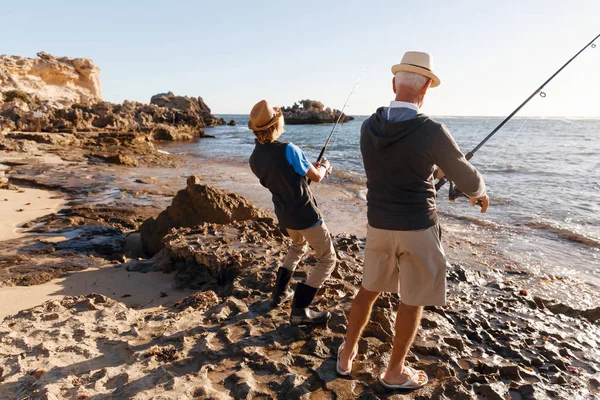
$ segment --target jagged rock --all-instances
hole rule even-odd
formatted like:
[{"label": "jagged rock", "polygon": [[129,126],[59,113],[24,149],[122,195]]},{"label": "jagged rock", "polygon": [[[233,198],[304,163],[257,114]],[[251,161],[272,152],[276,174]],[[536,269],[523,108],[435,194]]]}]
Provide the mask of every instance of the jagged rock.
[{"label": "jagged rock", "polygon": [[224,380],[225,387],[231,390],[231,396],[236,399],[251,399],[260,394],[259,391],[259,385],[251,371],[242,363],[242,369],[232,374]]},{"label": "jagged rock", "polygon": [[31,140],[8,140],[0,138],[0,150],[19,152],[28,153],[32,153],[37,151],[38,147],[36,142]]},{"label": "jagged rock", "polygon": [[218,189],[211,186],[201,184],[200,177],[192,176],[187,179],[187,188],[178,192],[170,206],[155,219],[151,218],[145,221],[140,228],[141,235],[144,251],[150,254],[154,254],[164,247],[162,239],[171,228],[191,227],[208,222],[222,224],[230,223],[236,221],[255,220],[262,217],[266,217],[265,213],[251,204],[241,196]]},{"label": "jagged rock", "polygon": [[505,400],[510,398],[507,387],[503,383],[499,382],[488,384],[481,384],[475,386],[475,392],[483,397],[483,398],[491,400]]},{"label": "jagged rock", "polygon": [[569,306],[553,300],[547,300],[536,296],[534,299],[535,303],[541,308],[545,308],[556,314],[563,314],[572,317],[581,316],[587,319],[592,322],[600,322],[600,307],[590,309],[582,310],[573,308]]},{"label": "jagged rock", "polygon": [[152,133],[152,137],[156,140],[175,141],[186,141],[193,140],[194,138],[199,136],[199,132],[204,132],[202,131],[195,131],[188,128],[177,128],[164,124],[162,124],[155,129],[154,129]]},{"label": "jagged rock", "polygon": [[71,134],[65,133],[55,133],[51,134],[47,133],[25,132],[11,132],[4,135],[8,139],[12,139],[21,141],[31,141],[42,144],[48,144],[62,146],[80,145],[81,141]]},{"label": "jagged rock", "polygon": [[222,118],[218,118],[211,114],[211,110],[206,104],[201,97],[196,98],[185,96],[176,96],[171,92],[154,95],[151,99],[151,104],[170,109],[179,110],[190,115],[198,116],[207,126],[224,125],[227,123]]},{"label": "jagged rock", "polygon": [[234,120],[230,120],[227,125],[232,126],[236,126],[236,121]]},{"label": "jagged rock", "polygon": [[106,162],[111,164],[115,164],[129,166],[137,166],[137,163],[131,156],[122,154],[115,154],[117,155],[113,155],[106,157],[105,158]]},{"label": "jagged rock", "polygon": [[301,100],[299,106],[296,102],[292,107],[282,107],[285,123],[290,125],[297,124],[311,124],[334,123],[339,119],[339,123],[344,123],[354,119],[353,117],[345,115],[338,110],[333,110],[325,107],[320,101],[308,100]]},{"label": "jagged rock", "polygon": [[156,359],[162,362],[172,362],[178,359],[179,357],[177,353],[177,349],[172,345],[168,345],[163,347],[155,346],[152,347],[143,355],[147,358],[152,357],[156,357]]},{"label": "jagged rock", "polygon": [[76,230],[77,236],[71,239],[58,243],[53,247],[58,251],[63,251],[83,253],[87,253],[94,252],[104,256],[110,259],[117,259],[121,258],[124,251],[125,239],[123,232],[119,229],[102,226],[87,225]]},{"label": "jagged rock", "polygon": [[5,100],[9,101],[12,96],[22,96],[19,92],[37,98],[41,101],[47,101],[54,107],[63,107],[74,103],[91,104],[101,100],[100,78],[99,74],[100,70],[90,59],[80,58],[57,57],[44,52],[37,53],[38,58],[32,58],[4,55],[0,56],[0,87],[4,94]]},{"label": "jagged rock", "polygon": [[188,307],[191,307],[195,309],[206,310],[220,303],[220,301],[218,297],[214,291],[198,292],[192,295],[185,298],[181,301],[177,302],[174,306],[180,309],[184,309]]}]

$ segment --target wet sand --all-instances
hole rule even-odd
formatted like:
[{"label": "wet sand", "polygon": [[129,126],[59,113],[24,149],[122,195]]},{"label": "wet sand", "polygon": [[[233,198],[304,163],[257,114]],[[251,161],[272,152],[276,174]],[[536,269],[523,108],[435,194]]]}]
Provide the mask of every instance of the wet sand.
[{"label": "wet sand", "polygon": [[17,190],[8,190],[0,189],[0,241],[17,238],[24,234],[19,228],[22,224],[56,211],[64,204],[64,196],[60,193],[39,189],[22,187]]}]

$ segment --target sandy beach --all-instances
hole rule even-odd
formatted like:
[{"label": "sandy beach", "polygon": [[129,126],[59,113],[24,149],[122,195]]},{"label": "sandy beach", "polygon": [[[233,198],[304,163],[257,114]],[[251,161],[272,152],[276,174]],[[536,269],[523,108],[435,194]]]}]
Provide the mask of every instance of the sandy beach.
[{"label": "sandy beach", "polygon": [[60,278],[51,281],[40,285],[23,287],[16,286],[0,288],[0,321],[8,316],[16,314],[20,311],[36,306],[50,300],[59,300],[66,296],[77,296],[98,293],[116,299],[133,309],[150,309],[171,304],[196,292],[192,290],[175,288],[172,276],[159,272],[140,273],[128,271],[124,268],[118,268],[107,266],[102,268],[92,268]]},{"label": "sandy beach", "polygon": [[39,189],[29,188],[19,188],[19,190],[10,190],[0,189],[0,214],[2,217],[0,224],[0,241],[17,238],[23,234],[19,228],[22,224],[52,213],[58,211],[64,203],[64,199],[61,193]]}]

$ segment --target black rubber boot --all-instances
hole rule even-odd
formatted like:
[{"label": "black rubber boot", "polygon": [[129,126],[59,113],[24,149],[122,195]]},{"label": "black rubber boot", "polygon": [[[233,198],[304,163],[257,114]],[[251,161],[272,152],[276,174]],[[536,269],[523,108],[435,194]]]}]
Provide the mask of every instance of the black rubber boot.
[{"label": "black rubber boot", "polygon": [[331,315],[329,311],[321,312],[316,312],[309,309],[308,308],[315,296],[319,288],[314,288],[303,283],[298,283],[292,304],[290,323],[294,325],[313,324],[320,324],[325,323],[330,319]]},{"label": "black rubber boot", "polygon": [[270,303],[272,307],[277,307],[281,304],[289,299],[293,296],[293,292],[288,286],[294,272],[286,268],[280,267],[277,272],[277,276],[274,288],[273,289]]}]

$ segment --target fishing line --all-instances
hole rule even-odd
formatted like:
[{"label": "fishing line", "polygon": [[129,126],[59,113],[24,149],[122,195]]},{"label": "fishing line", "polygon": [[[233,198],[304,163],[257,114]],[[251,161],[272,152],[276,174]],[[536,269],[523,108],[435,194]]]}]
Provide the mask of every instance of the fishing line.
[{"label": "fishing line", "polygon": [[[330,144],[331,147],[335,147],[336,141],[337,143],[337,137],[339,136],[333,136],[332,138],[332,142]],[[348,105],[347,108],[349,108],[352,106]],[[339,128],[338,131],[339,133]]]},{"label": "fishing line", "polygon": [[[542,89],[551,81],[578,56],[589,47],[594,48],[596,47],[595,41],[600,38],[600,34],[599,34],[580,50],[539,87],[524,101],[490,133],[472,150],[465,155],[466,160],[470,160],[479,149],[494,135],[519,111],[531,100],[538,94],[543,98],[545,98],[546,94]],[[451,184],[450,192],[449,196],[451,200],[459,197],[465,195],[457,190],[453,192]],[[447,177],[443,177],[435,186],[435,190],[439,190],[443,185],[449,181]]]},{"label": "fishing line", "polygon": [[317,159],[317,162],[320,162],[324,155],[330,142],[333,137],[335,130],[341,119],[345,115],[344,112],[348,105],[348,103],[351,97],[355,92],[355,89],[358,85],[364,73],[366,73],[370,68],[370,66],[363,70],[360,74],[353,86],[341,110],[340,109],[340,114],[334,124],[326,142],[321,151]]},{"label": "fishing line", "polygon": [[520,132],[525,125],[529,120],[530,119],[526,119],[520,127],[511,138],[508,142],[508,143],[502,150],[495,160],[490,164],[484,172],[483,174],[486,175],[490,170],[497,162],[512,143],[515,138]]}]

